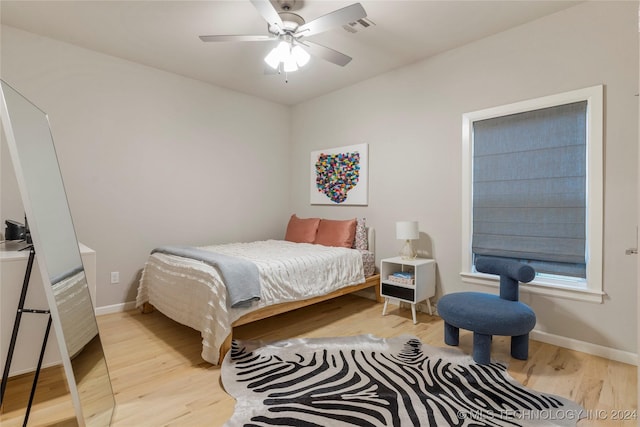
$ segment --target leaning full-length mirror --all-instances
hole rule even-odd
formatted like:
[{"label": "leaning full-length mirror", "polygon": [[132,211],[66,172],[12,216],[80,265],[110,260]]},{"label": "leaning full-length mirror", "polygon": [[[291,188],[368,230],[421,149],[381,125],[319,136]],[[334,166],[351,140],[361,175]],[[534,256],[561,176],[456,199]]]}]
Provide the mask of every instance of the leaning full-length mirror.
[{"label": "leaning full-length mirror", "polygon": [[73,403],[80,426],[109,426],[115,405],[112,389],[77,240],[70,213],[47,116],[43,112],[5,82],[0,80],[2,97],[0,105],[2,122],[21,194],[53,321]]}]

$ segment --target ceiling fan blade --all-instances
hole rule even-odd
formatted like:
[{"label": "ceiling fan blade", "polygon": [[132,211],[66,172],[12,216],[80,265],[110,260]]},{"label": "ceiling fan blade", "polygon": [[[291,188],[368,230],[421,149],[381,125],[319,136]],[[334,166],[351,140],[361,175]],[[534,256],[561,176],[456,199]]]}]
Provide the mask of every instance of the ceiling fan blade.
[{"label": "ceiling fan blade", "polygon": [[273,6],[269,0],[251,0],[251,2],[261,15],[267,22],[271,26],[275,25],[280,29],[284,29],[284,25],[282,20]]},{"label": "ceiling fan blade", "polygon": [[327,30],[353,22],[366,17],[367,15],[363,7],[359,2],[324,15],[299,27],[294,34],[305,36],[305,37],[323,32]]},{"label": "ceiling fan blade", "polygon": [[298,42],[304,45],[309,54],[323,59],[340,66],[344,66],[348,64],[353,58],[327,47],[321,45],[316,43],[305,40],[304,44],[303,42]]},{"label": "ceiling fan blade", "polygon": [[202,35],[198,37],[204,42],[227,42],[250,41],[271,41],[276,39],[276,37],[264,35]]}]

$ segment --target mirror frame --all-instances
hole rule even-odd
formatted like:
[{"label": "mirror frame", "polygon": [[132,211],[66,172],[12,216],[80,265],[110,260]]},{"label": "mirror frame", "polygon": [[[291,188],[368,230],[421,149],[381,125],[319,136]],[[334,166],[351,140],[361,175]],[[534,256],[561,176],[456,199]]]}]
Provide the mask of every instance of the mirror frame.
[{"label": "mirror frame", "polygon": [[[52,145],[55,167],[52,174],[49,178],[62,188],[62,195],[65,200],[56,202],[64,204],[68,218],[61,218],[65,221],[70,221],[71,236],[63,236],[67,239],[72,238],[80,265],[76,267],[84,272],[84,289],[89,293],[86,275],[79,248],[76,234],[64,187],[47,114],[40,109],[4,81],[0,79],[0,116],[20,191],[26,216],[28,222],[34,249],[39,260],[38,264],[54,328],[56,332],[60,353],[76,415],[79,426],[92,425],[90,418],[93,414],[85,415],[83,408],[83,399],[80,394],[73,368],[68,346],[53,287],[55,283],[50,274],[47,262],[47,256],[38,219],[43,217],[35,216],[30,196],[33,192],[29,188],[21,160],[11,117],[16,111],[10,111],[12,107],[7,104],[7,93],[13,92],[37,112],[41,112],[49,132],[49,140],[44,143]],[[95,318],[95,310],[89,296],[88,302],[91,306],[91,313],[96,324],[96,334],[93,339],[97,338],[101,351],[109,389],[108,388],[109,406],[103,411],[108,418],[107,425],[111,423],[115,409],[115,400],[98,328]],[[104,425],[101,421],[102,417],[95,418],[96,425]],[[48,242],[49,247],[57,242]]]}]

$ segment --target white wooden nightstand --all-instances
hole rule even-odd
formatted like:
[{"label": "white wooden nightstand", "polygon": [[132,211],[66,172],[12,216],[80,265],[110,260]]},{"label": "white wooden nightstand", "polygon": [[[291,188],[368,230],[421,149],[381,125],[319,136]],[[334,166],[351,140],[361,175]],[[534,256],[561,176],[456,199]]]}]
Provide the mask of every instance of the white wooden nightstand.
[{"label": "white wooden nightstand", "polygon": [[[411,303],[413,323],[417,324],[415,305],[420,302],[426,300],[428,305],[429,313],[432,316],[432,308],[429,299],[435,295],[435,287],[436,283],[435,276],[436,262],[432,259],[424,259],[418,258],[411,260],[398,257],[394,257],[381,260],[380,270],[381,290],[381,296],[385,298],[382,315],[386,315],[389,299]],[[409,273],[413,278],[408,280],[396,279],[390,278],[393,274],[399,272],[405,273]]]}]

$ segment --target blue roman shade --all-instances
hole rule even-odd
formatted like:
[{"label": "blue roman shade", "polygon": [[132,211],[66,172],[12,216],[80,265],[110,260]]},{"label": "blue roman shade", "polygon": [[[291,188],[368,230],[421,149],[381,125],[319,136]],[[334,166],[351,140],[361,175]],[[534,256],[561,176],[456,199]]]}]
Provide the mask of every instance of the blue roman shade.
[{"label": "blue roman shade", "polygon": [[473,225],[472,250],[475,255],[514,259],[529,262],[537,272],[585,278],[586,274],[586,175],[587,101],[583,101],[473,122]]}]

